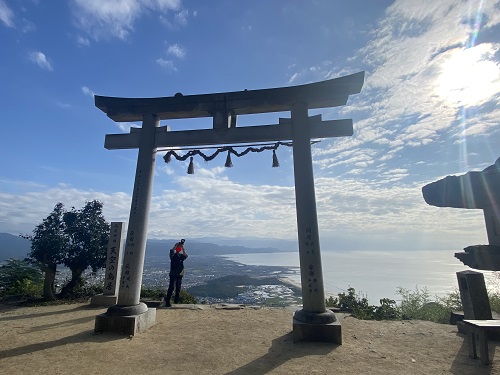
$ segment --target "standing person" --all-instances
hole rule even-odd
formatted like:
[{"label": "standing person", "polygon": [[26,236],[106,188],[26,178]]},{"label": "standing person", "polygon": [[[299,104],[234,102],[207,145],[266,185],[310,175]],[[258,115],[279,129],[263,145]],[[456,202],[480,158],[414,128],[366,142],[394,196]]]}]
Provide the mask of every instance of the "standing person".
[{"label": "standing person", "polygon": [[184,274],[184,266],[183,262],[188,256],[184,248],[185,239],[181,239],[181,241],[176,243],[169,253],[171,263],[170,268],[169,279],[170,277],[169,285],[165,299],[166,307],[171,307],[170,300],[175,286],[174,304],[179,302],[179,300],[182,281],[182,278]]}]

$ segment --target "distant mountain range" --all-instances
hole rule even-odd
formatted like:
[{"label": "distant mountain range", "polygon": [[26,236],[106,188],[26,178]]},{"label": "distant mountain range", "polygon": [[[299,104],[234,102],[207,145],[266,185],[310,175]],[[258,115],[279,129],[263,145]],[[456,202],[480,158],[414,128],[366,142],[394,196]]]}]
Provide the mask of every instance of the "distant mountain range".
[{"label": "distant mountain range", "polygon": [[[201,242],[194,240],[187,240],[185,244],[185,248],[188,254],[197,255],[219,255],[234,254],[257,253],[272,253],[288,251],[293,251],[293,249],[288,250],[275,247],[262,247],[252,248],[243,246],[227,245],[220,245],[209,242]],[[15,235],[4,233],[0,233],[0,262],[13,258],[22,259],[26,257],[30,250],[30,241]],[[174,239],[168,239],[162,240],[152,239],[147,241],[146,248],[146,257],[155,256],[168,255],[169,251],[178,240]]]},{"label": "distant mountain range", "polygon": [[0,233],[0,262],[12,258],[22,259],[26,257],[30,249],[31,242],[21,237],[6,233]]}]

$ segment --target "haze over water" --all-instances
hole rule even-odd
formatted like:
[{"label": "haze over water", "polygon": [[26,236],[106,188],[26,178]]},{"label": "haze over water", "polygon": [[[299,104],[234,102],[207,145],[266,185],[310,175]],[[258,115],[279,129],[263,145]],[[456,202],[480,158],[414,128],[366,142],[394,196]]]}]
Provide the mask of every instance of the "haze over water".
[{"label": "haze over water", "polygon": [[[378,305],[381,298],[390,298],[400,302],[401,296],[396,293],[398,287],[414,291],[416,287],[420,289],[426,287],[432,300],[437,296],[442,297],[458,288],[456,271],[472,270],[454,257],[455,250],[445,251],[441,250],[431,251],[423,250],[413,251],[321,251],[325,295],[336,295],[345,291],[350,287],[354,287],[357,292],[368,298],[371,304]],[[285,266],[295,269],[296,273],[291,273],[290,278],[300,285],[299,258],[298,251],[294,252],[258,254],[237,254],[224,257],[242,264],[253,265]],[[499,281],[497,276],[494,272],[482,271],[485,276],[485,280],[489,289],[498,288]]]}]

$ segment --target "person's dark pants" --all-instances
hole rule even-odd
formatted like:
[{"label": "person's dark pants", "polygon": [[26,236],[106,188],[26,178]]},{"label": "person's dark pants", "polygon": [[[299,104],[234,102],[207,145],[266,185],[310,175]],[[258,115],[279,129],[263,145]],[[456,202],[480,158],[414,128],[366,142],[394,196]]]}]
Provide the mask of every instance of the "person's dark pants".
[{"label": "person's dark pants", "polygon": [[166,299],[165,297],[166,306],[170,306],[170,300],[175,287],[174,303],[178,303],[179,302],[182,279],[183,276],[170,276],[169,286],[167,292]]}]

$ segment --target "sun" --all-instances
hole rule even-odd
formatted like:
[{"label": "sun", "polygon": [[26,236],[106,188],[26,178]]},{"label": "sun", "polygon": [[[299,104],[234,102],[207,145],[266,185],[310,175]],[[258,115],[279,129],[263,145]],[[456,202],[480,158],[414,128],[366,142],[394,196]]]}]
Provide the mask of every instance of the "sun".
[{"label": "sun", "polygon": [[471,48],[454,49],[447,52],[446,57],[441,66],[441,73],[437,80],[436,93],[449,104],[469,107],[478,105],[483,103],[496,94],[500,92],[500,67],[498,63],[493,60],[494,53],[500,48],[488,43],[484,43]]}]

